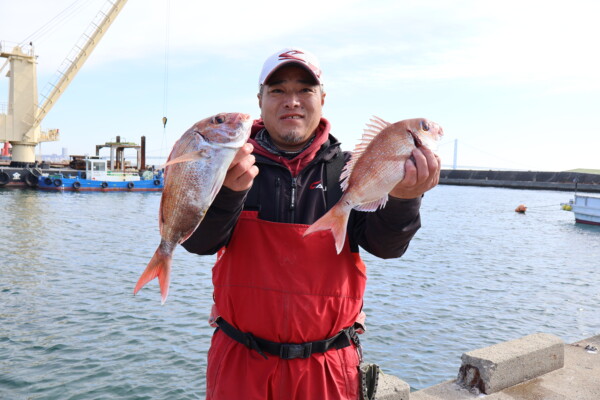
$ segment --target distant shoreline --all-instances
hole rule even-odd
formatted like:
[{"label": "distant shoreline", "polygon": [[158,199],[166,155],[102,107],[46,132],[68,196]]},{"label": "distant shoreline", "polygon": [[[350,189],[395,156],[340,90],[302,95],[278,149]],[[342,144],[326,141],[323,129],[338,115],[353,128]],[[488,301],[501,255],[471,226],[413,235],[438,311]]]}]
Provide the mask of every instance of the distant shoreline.
[{"label": "distant shoreline", "polygon": [[580,170],[558,172],[540,171],[514,171],[492,170],[452,169],[442,169],[440,176],[440,184],[450,185],[494,187],[522,189],[552,190],[589,192],[600,193],[600,174],[596,173],[580,172]]}]

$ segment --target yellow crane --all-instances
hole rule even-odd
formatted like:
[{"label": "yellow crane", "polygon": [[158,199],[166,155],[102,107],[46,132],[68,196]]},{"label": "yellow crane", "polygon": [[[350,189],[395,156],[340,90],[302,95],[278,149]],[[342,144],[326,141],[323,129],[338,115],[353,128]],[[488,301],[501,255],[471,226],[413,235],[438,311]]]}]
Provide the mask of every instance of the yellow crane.
[{"label": "yellow crane", "polygon": [[91,34],[84,34],[82,46],[77,46],[72,56],[67,58],[64,70],[60,72],[60,76],[41,106],[38,102],[36,63],[36,56],[32,45],[21,46],[17,45],[11,49],[0,48],[0,57],[7,59],[0,68],[0,73],[8,64],[9,91],[8,106],[6,112],[0,112],[0,143],[9,141],[12,146],[12,159],[11,166],[22,167],[35,163],[35,147],[39,142],[59,140],[58,129],[42,132],[40,124],[76,75],[128,0],[107,0],[106,12],[100,11],[99,23],[92,23]]}]

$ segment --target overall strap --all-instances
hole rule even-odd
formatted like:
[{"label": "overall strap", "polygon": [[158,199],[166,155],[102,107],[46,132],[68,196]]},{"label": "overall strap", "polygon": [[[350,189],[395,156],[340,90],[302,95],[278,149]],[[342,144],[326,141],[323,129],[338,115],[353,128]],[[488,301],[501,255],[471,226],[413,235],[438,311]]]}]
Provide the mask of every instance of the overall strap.
[{"label": "overall strap", "polygon": [[221,331],[234,340],[244,345],[250,349],[256,351],[266,359],[267,357],[264,352],[278,356],[282,359],[307,358],[316,353],[323,353],[333,348],[338,349],[344,348],[350,346],[353,342],[356,347],[360,347],[360,341],[354,326],[349,327],[342,330],[332,337],[323,340],[303,343],[284,343],[274,342],[260,338],[249,333],[240,331],[223,319],[220,317],[215,321]]}]

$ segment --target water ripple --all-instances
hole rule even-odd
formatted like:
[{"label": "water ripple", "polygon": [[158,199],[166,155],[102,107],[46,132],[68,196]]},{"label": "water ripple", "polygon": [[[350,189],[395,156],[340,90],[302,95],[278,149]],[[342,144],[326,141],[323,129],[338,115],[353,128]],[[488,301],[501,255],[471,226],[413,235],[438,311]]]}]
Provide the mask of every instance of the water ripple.
[{"label": "water ripple", "polygon": [[[0,204],[6,211],[6,228],[0,231],[0,247],[10,251],[3,255],[0,282],[0,399],[201,399],[204,395],[207,350],[213,330],[206,322],[212,298],[211,271],[215,257],[197,257],[179,248],[175,252],[169,301],[161,307],[158,285],[153,281],[133,297],[133,287],[159,242],[157,219],[160,194],[40,193],[26,190],[0,191]],[[559,210],[559,203],[569,198],[566,193],[440,186],[426,195],[423,205],[423,227],[400,260],[379,260],[364,253],[369,277],[365,303],[368,329],[362,339],[367,360],[379,363],[385,371],[399,376],[417,389],[456,377],[462,352],[537,332],[553,333],[569,343],[600,333],[600,280],[596,265],[600,255],[600,229],[576,226],[571,213]],[[530,207],[525,216],[514,213],[514,207],[522,203]],[[536,212],[535,204],[556,204],[556,208]]]}]

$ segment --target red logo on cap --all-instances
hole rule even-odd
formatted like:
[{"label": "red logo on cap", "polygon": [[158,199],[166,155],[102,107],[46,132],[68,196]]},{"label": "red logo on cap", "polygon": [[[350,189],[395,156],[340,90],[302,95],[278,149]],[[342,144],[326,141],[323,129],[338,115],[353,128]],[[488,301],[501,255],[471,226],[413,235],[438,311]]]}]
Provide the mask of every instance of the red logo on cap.
[{"label": "red logo on cap", "polygon": [[280,54],[279,56],[279,60],[293,60],[301,62],[307,65],[313,72],[317,78],[320,78],[321,73],[320,69],[315,66],[307,61],[304,57],[304,53],[300,51],[296,50],[291,50]]},{"label": "red logo on cap", "polygon": [[280,54],[279,57],[280,60],[289,60],[291,59],[301,61],[306,63],[305,59],[303,58],[295,56],[298,55],[304,55],[304,53],[300,51],[296,50],[291,50]]}]

